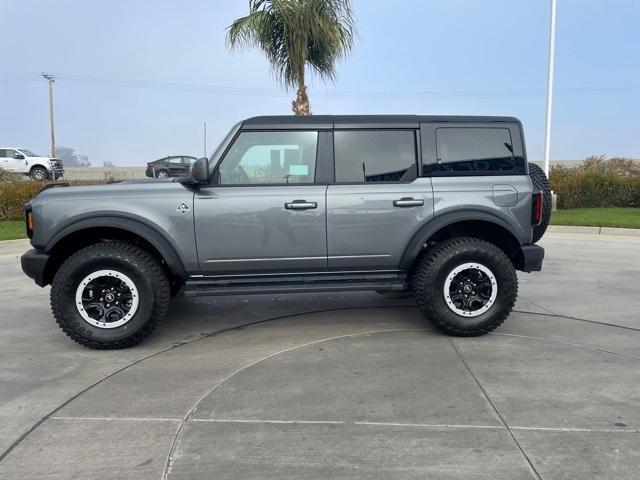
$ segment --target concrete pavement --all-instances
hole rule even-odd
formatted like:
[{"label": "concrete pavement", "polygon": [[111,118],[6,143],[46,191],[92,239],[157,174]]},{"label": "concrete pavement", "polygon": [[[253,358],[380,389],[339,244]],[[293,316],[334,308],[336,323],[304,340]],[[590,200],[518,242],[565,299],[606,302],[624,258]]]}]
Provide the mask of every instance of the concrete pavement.
[{"label": "concrete pavement", "polygon": [[111,352],[91,351],[73,344],[57,328],[48,309],[48,289],[37,289],[19,270],[18,259],[26,242],[0,243],[0,298],[3,334],[0,343],[0,478],[416,478],[636,478],[640,463],[640,297],[640,238],[554,233],[542,240],[548,254],[543,273],[522,276],[517,310],[495,334],[471,339],[453,339],[434,332],[422,319],[410,300],[389,300],[377,294],[270,296],[186,299],[174,301],[168,318],[147,342],[133,349]]}]

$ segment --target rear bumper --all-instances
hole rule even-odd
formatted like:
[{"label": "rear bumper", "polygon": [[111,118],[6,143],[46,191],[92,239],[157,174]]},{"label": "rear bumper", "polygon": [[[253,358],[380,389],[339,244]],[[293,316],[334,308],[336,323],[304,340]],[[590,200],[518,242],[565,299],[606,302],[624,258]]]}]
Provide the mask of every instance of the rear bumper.
[{"label": "rear bumper", "polygon": [[532,244],[530,245],[522,245],[521,249],[523,256],[523,266],[522,271],[528,272],[537,271],[541,270],[545,252],[543,247],[538,245]]},{"label": "rear bumper", "polygon": [[46,285],[45,280],[45,268],[50,256],[47,254],[34,249],[31,249],[21,256],[21,264],[23,272],[29,277],[33,279],[38,286],[43,287]]}]

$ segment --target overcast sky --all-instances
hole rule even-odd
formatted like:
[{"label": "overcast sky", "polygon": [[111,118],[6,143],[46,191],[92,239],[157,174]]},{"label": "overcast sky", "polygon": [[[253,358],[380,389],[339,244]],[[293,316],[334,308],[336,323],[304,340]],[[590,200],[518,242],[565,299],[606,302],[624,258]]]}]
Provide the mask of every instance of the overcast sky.
[{"label": "overcast sky", "polygon": [[[225,47],[225,29],[235,18],[248,13],[248,0],[119,0],[99,1],[73,0],[0,0],[0,146],[21,146],[46,154],[49,149],[47,83],[35,75],[43,70],[59,76],[55,89],[57,143],[86,154],[96,167],[108,160],[120,165],[139,165],[168,154],[202,155],[202,123],[207,121],[209,153],[232,124],[251,115],[289,114],[293,92],[283,92],[275,82],[262,55],[257,50],[230,54]],[[335,84],[312,78],[309,82],[313,113],[320,114],[395,113],[513,115],[523,120],[530,160],[542,158],[549,17],[548,0],[352,0],[360,33],[352,56],[340,64]],[[578,159],[594,154],[640,157],[640,0],[558,0],[556,91],[551,152],[554,159]]]}]

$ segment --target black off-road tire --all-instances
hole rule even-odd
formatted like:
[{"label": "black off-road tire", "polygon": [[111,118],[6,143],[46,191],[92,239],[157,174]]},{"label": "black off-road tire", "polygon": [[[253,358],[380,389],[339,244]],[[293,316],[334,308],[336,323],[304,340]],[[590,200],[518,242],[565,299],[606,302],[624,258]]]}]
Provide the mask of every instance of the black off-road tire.
[{"label": "black off-road tire", "polygon": [[549,224],[552,210],[552,198],[551,187],[543,169],[536,164],[532,163],[529,163],[529,172],[534,188],[543,192],[542,213],[541,223],[538,225],[533,227],[533,236],[532,240],[534,244],[542,238]]},{"label": "black off-road tire", "polygon": [[[412,276],[412,285],[418,306],[424,317],[444,333],[455,336],[478,336],[488,333],[500,326],[510,314],[517,298],[518,282],[514,265],[506,254],[494,244],[475,238],[461,237],[447,240],[432,247],[420,258]],[[447,277],[456,267],[469,262],[482,264],[492,272],[497,282],[497,295],[494,303],[486,312],[474,317],[463,317],[449,308],[445,299],[444,288]]]},{"label": "black off-road tire", "polygon": [[[113,241],[94,244],[82,249],[72,255],[60,266],[53,280],[50,296],[51,309],[58,325],[74,341],[86,347],[97,349],[119,349],[134,346],[151,334],[168,309],[170,297],[170,284],[159,260],[141,247],[125,242]],[[85,320],[79,313],[75,299],[76,290],[82,279],[91,273],[106,269],[114,270],[128,276],[133,282],[139,294],[139,303],[136,312],[128,322],[118,327],[108,329],[96,327]]]},{"label": "black off-road tire", "polygon": [[45,167],[35,166],[30,170],[29,175],[32,180],[39,181],[44,181],[48,179],[49,178],[49,174]]}]

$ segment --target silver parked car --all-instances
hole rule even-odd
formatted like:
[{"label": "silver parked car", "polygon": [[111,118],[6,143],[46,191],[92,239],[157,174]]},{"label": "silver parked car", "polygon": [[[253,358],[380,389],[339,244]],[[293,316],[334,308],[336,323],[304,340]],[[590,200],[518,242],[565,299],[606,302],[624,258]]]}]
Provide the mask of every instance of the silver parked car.
[{"label": "silver parked car", "polygon": [[550,194],[544,173],[527,161],[521,123],[512,117],[442,117],[408,116],[362,116],[258,117],[245,120],[232,129],[211,158],[198,159],[188,178],[129,181],[96,187],[49,188],[36,196],[26,207],[27,228],[33,248],[22,257],[23,271],[41,286],[51,284],[51,301],[54,319],[71,339],[91,348],[120,348],[134,345],[150,334],[167,310],[171,295],[246,295],[255,293],[375,290],[413,292],[424,316],[447,334],[468,336],[485,334],[503,323],[517,299],[517,271],[540,271],[545,251],[537,244],[549,220]]}]

